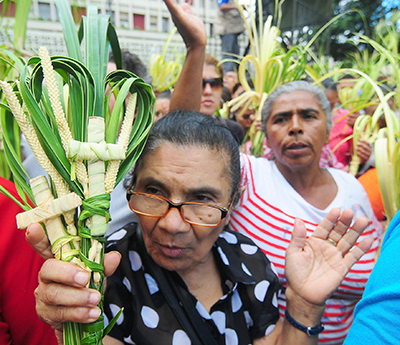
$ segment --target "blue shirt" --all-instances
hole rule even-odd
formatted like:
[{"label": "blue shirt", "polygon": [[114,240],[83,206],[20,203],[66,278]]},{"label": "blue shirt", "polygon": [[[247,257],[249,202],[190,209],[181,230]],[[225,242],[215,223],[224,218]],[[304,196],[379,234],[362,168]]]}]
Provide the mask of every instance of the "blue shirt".
[{"label": "blue shirt", "polygon": [[361,300],[356,306],[355,311],[354,321],[346,339],[343,345],[375,345],[400,344],[399,320],[400,310],[400,262],[399,258],[400,240],[400,210],[392,220],[386,232],[383,242],[380,256],[376,264],[368,281],[365,291]]}]

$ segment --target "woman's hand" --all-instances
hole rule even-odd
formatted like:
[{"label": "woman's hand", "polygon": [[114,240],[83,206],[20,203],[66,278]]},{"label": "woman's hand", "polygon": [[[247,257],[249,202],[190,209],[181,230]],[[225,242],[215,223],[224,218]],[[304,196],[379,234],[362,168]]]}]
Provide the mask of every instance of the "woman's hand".
[{"label": "woman's hand", "polygon": [[356,149],[358,155],[360,159],[360,164],[363,164],[368,160],[372,153],[372,149],[370,144],[366,141],[364,139],[360,139],[357,144]]},{"label": "woman's hand", "polygon": [[[53,259],[49,243],[42,227],[38,224],[33,224],[27,229],[26,237],[28,242],[38,254],[47,259],[43,265],[39,273],[39,285],[35,291],[36,303],[36,308],[39,318],[48,323],[56,330],[62,331],[62,323],[68,321],[85,323],[89,323],[97,320],[100,315],[100,310],[97,306],[101,298],[100,293],[93,289],[85,288],[90,278],[89,272],[71,263]],[[104,260],[105,276],[109,276],[115,271],[119,264],[121,257],[119,253],[112,252],[104,255]]]},{"label": "woman's hand", "polygon": [[189,5],[185,3],[179,6],[175,0],[163,0],[168,8],[168,9],[171,14],[173,21],[184,41],[187,49],[191,48],[195,46],[205,46],[207,42],[207,36],[204,24],[202,20],[194,15]]},{"label": "woman's hand", "polygon": [[310,305],[323,306],[325,302],[338,287],[350,269],[370,248],[373,242],[373,238],[366,238],[356,246],[354,246],[358,238],[368,224],[368,219],[364,217],[359,217],[348,231],[354,215],[352,210],[346,209],[340,215],[340,209],[336,208],[330,211],[326,217],[318,226],[311,237],[307,239],[305,225],[301,220],[296,219],[291,243],[286,253],[286,261],[285,270],[290,296],[294,296]]}]

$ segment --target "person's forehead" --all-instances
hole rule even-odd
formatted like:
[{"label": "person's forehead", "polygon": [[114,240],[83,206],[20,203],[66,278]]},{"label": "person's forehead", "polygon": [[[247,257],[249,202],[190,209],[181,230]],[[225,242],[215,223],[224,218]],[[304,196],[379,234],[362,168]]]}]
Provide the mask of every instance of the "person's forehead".
[{"label": "person's forehead", "polygon": [[159,181],[162,185],[178,187],[184,189],[197,188],[208,185],[210,188],[213,186],[218,189],[225,189],[231,182],[227,169],[229,169],[229,159],[227,154],[222,150],[213,149],[205,146],[189,145],[176,145],[169,142],[164,142],[146,156],[140,167],[138,174],[140,180],[144,180],[148,178]]},{"label": "person's forehead", "polygon": [[219,78],[220,76],[217,71],[216,66],[207,64],[206,63],[203,67],[203,78]]},{"label": "person's forehead", "polygon": [[315,107],[321,109],[321,106],[316,95],[307,91],[297,90],[299,91],[294,91],[289,93],[283,94],[278,97],[273,104],[272,108],[272,112],[280,111],[280,109],[286,109],[294,107],[304,108]]}]

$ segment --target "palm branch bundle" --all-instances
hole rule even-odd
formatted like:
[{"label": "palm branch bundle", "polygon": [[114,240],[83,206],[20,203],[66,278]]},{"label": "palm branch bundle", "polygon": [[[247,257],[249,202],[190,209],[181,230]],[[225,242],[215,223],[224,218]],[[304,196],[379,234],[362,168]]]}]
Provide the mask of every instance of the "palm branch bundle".
[{"label": "palm branch bundle", "polygon": [[159,92],[162,92],[166,90],[171,90],[174,86],[179,77],[182,68],[184,56],[184,53],[177,56],[175,55],[175,60],[167,60],[167,52],[170,45],[173,37],[177,30],[178,29],[174,28],[169,35],[167,40],[165,44],[161,55],[157,54],[153,54],[150,58],[149,67],[149,72],[153,79],[152,84],[153,88]]},{"label": "palm branch bundle", "polygon": [[[86,18],[84,16],[77,34],[69,7],[65,0],[56,0],[69,56],[50,56],[45,47],[40,48],[39,56],[30,58],[21,70],[19,79],[14,82],[0,81],[7,103],[1,107],[6,110],[1,119],[3,129],[6,134],[4,142],[8,161],[18,189],[24,192],[36,207],[16,217],[19,227],[24,228],[33,222],[40,222],[44,224],[56,258],[75,263],[92,273],[89,287],[103,292],[104,271],[103,266],[103,244],[109,218],[110,193],[132,167],[143,148],[153,120],[154,95],[150,86],[130,72],[118,70],[106,75],[109,45],[111,45],[117,66],[121,68],[121,54],[115,30],[106,15],[99,15],[96,5],[89,5]],[[44,177],[38,177],[26,182],[26,173],[21,164],[20,158],[12,142],[12,130],[8,125],[11,112],[17,121],[38,162],[49,175],[50,187]],[[94,324],[65,323],[64,328],[64,343],[69,345],[82,344],[100,344],[118,316],[105,329],[102,315]],[[110,109],[109,104],[112,94],[115,98],[114,108]],[[80,41],[84,45],[84,58],[81,52]],[[23,209],[30,209],[27,198]],[[99,306],[102,310],[102,301]]]}]

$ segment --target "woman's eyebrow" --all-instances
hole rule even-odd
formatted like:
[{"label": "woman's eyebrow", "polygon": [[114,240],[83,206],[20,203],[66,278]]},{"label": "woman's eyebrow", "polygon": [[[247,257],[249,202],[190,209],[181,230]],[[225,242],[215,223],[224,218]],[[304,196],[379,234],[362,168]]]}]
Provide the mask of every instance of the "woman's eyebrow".
[{"label": "woman's eyebrow", "polygon": [[184,192],[187,194],[196,195],[202,194],[206,194],[211,195],[217,198],[221,198],[223,193],[222,192],[222,191],[216,188],[209,186],[203,186],[205,187],[193,188],[188,189]]}]

